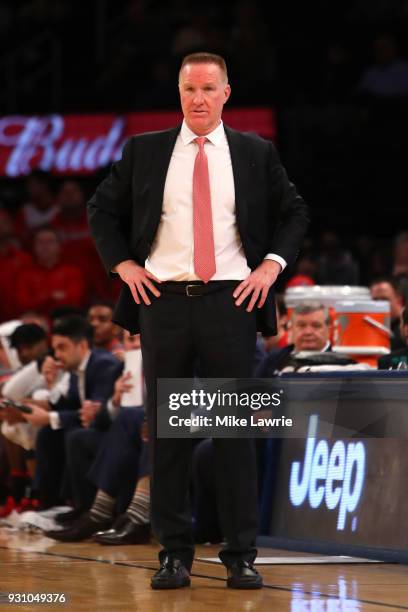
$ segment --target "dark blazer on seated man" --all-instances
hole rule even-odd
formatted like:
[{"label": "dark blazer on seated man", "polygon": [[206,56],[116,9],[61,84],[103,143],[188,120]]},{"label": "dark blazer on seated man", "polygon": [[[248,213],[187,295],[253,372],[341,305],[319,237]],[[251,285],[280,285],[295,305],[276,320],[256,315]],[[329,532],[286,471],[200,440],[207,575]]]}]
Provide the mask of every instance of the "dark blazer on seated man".
[{"label": "dark blazer on seated man", "polygon": [[[109,400],[113,392],[115,382],[121,374],[123,370],[123,362],[120,361],[108,351],[101,349],[94,349],[89,353],[89,358],[84,369],[84,395],[86,400],[102,402],[102,408],[97,414],[92,425],[98,428],[107,428],[111,422],[106,406],[107,401]],[[58,400],[54,403],[50,401],[51,410],[57,412],[61,428],[68,428],[82,425],[78,414],[82,403],[79,390],[79,383],[78,378],[81,374],[71,372],[69,378],[69,386],[66,395],[60,396]]]}]

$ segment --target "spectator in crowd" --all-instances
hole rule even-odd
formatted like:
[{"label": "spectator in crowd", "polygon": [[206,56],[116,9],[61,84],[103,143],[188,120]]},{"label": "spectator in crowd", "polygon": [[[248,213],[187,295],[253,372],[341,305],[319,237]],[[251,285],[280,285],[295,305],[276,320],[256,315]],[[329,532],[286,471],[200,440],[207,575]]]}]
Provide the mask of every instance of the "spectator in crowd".
[{"label": "spectator in crowd", "polygon": [[373,46],[374,58],[374,64],[366,69],[361,78],[358,88],[360,93],[369,95],[379,99],[387,99],[408,96],[408,62],[401,58],[396,38],[391,33],[382,33],[375,38]]},{"label": "spectator in crowd", "polygon": [[404,275],[408,275],[408,232],[403,232],[398,234],[395,240],[394,247],[394,259],[392,275],[395,276]]},{"label": "spectator in crowd", "polygon": [[378,361],[378,368],[382,370],[397,369],[408,369],[408,309],[406,306],[401,313],[400,323],[401,337],[404,343],[404,347],[394,351],[387,355],[380,357]]},{"label": "spectator in crowd", "polygon": [[99,301],[92,304],[88,311],[88,320],[93,329],[93,343],[96,348],[101,348],[113,352],[121,349],[121,344],[120,340],[121,330],[112,320],[113,310],[113,305],[109,302]]},{"label": "spectator in crowd", "polygon": [[63,182],[57,194],[57,202],[59,211],[50,224],[55,229],[58,231],[59,237],[63,246],[67,246],[71,257],[78,257],[78,251],[93,249],[86,213],[86,199],[82,188],[79,182],[73,179],[70,179]]},{"label": "spectator in crowd", "polygon": [[28,310],[23,313],[20,317],[22,324],[35,324],[41,327],[48,334],[50,329],[49,326],[49,321],[47,317],[33,310]]},{"label": "spectator in crowd", "polygon": [[391,328],[392,335],[391,340],[391,349],[394,350],[404,347],[405,343],[401,337],[400,326],[400,319],[403,307],[403,300],[397,285],[393,279],[385,277],[376,279],[370,284],[370,291],[372,299],[377,300],[385,300],[389,302],[390,306]]},{"label": "spectator in crowd", "polygon": [[51,228],[41,228],[35,231],[33,242],[33,248],[34,262],[22,270],[16,281],[16,306],[19,313],[32,309],[46,315],[50,314],[52,310],[62,305],[67,304],[74,306],[80,306],[84,303],[85,287],[85,281],[81,269],[75,266],[62,263],[60,243],[56,231]]},{"label": "spectator in crowd", "polygon": [[50,224],[58,213],[58,209],[53,191],[51,178],[49,174],[40,170],[35,170],[27,177],[26,187],[28,200],[19,210],[16,217],[16,225],[18,234],[25,244],[30,238],[32,234],[37,228]]},{"label": "spectator in crowd", "polygon": [[292,350],[298,351],[306,351],[321,352],[331,350],[331,345],[329,340],[330,330],[330,318],[327,310],[321,303],[309,303],[295,307],[291,320],[290,335],[292,342]]},{"label": "spectator in crowd", "polygon": [[17,326],[9,338],[10,347],[16,349],[19,361],[22,367],[13,374],[1,387],[1,396],[17,401],[31,395],[35,389],[44,387],[44,381],[40,370],[42,362],[48,350],[47,334],[43,327],[35,323],[28,323]]},{"label": "spectator in crowd", "polygon": [[10,345],[17,350],[18,356],[22,366],[26,366],[33,362],[44,358],[48,350],[47,334],[45,329],[37,323],[25,323],[15,329],[10,338]]},{"label": "spectator in crowd", "polygon": [[[67,463],[74,503],[74,510],[57,516],[57,520],[66,527],[63,531],[48,532],[47,535],[61,541],[79,541],[111,526],[114,519],[115,505],[121,512],[130,505],[125,516],[120,516],[108,532],[101,534],[101,538],[112,544],[146,542],[150,535],[149,518],[149,500],[147,448],[141,432],[144,415],[143,407],[137,406],[127,408],[121,407],[123,393],[130,390],[132,385],[129,379],[131,372],[127,372],[116,381],[113,395],[108,404],[108,409],[113,420],[112,425],[103,437],[90,429],[80,429],[69,432],[66,442]],[[126,331],[124,343],[125,351],[140,348],[138,336],[131,337]]]},{"label": "spectator in crowd", "polygon": [[[84,512],[89,509],[95,496],[97,488],[88,477],[89,471],[103,443],[108,430],[103,431],[90,428],[83,428],[71,432],[67,438],[66,444],[68,475],[70,481],[72,497],[74,504],[73,518],[78,518]],[[131,373],[127,372],[116,380],[113,395],[107,404],[107,409],[110,419],[116,423],[117,417],[121,422],[121,401],[123,393],[133,387],[129,381]],[[125,362],[125,351],[140,350],[140,335],[130,336],[129,332],[124,332],[123,353],[117,352],[118,358]],[[114,448],[108,443],[108,452],[116,452],[120,455],[127,445],[125,443]],[[126,418],[129,422],[136,413],[134,412]],[[132,495],[135,482],[131,483],[131,493]],[[120,480],[115,480],[113,486],[117,486]],[[72,518],[70,513],[67,518]]]},{"label": "spectator in crowd", "polygon": [[296,358],[296,353],[304,351],[313,352],[326,352],[331,350],[330,337],[330,319],[326,308],[321,304],[317,302],[312,302],[299,305],[294,309],[291,319],[289,335],[291,343],[281,349],[273,349],[267,356],[256,372],[256,376],[261,377],[269,377],[274,375],[276,371],[281,370],[291,364],[292,360]]},{"label": "spectator in crowd", "polygon": [[[16,401],[29,397],[37,390],[45,387],[45,382],[40,372],[39,366],[48,349],[47,336],[43,328],[35,324],[24,324],[16,328],[11,336],[10,341],[11,346],[17,350],[22,367],[2,386],[1,393],[2,397]],[[3,509],[3,516],[17,508],[23,498],[28,480],[29,473],[33,474],[33,460],[27,457],[23,448],[18,444],[19,438],[18,423],[26,423],[18,410],[11,408],[0,409],[0,419],[2,423],[1,431],[5,437],[4,446],[10,468],[10,490],[11,494],[7,501],[7,509]]]},{"label": "spectator in crowd", "polygon": [[352,55],[346,45],[340,40],[332,40],[324,51],[324,55],[320,85],[320,98],[323,102],[332,103],[348,101],[355,86],[356,75]]},{"label": "spectator in crowd", "polygon": [[[43,370],[47,382],[52,388],[47,408],[43,408],[32,404],[32,414],[24,414],[25,420],[41,428],[38,433],[36,451],[38,488],[43,505],[51,506],[59,501],[61,494],[60,488],[65,462],[65,440],[66,432],[73,428],[88,427],[104,429],[110,424],[106,403],[112,394],[115,381],[121,373],[122,363],[107,351],[92,348],[92,328],[85,319],[75,316],[57,320],[52,330],[51,344],[55,355],[55,361],[50,356],[44,361]],[[70,374],[58,382],[58,373],[61,368]]]},{"label": "spectator in crowd", "polygon": [[[277,70],[275,49],[271,44],[271,36],[265,16],[261,12],[261,7],[255,3],[248,0],[243,0],[233,4],[233,21],[228,42],[228,52],[231,58],[231,64],[233,68],[234,88],[234,94],[240,102],[248,102],[253,103],[258,91],[272,91]],[[259,60],[264,57],[264,61]]]},{"label": "spectator in crowd", "polygon": [[20,248],[15,235],[12,217],[6,210],[0,208],[0,322],[14,319],[16,314],[15,291],[16,280],[21,270],[31,263],[31,256]]},{"label": "spectator in crowd", "polygon": [[86,199],[83,189],[78,181],[70,179],[63,182],[57,195],[58,213],[50,225],[57,231],[61,242],[62,251],[61,256],[63,263],[80,267],[83,271],[87,281],[87,301],[91,301],[92,297],[96,296],[108,298],[111,290],[109,279],[104,270],[91,238],[86,213]]},{"label": "spectator in crowd", "polygon": [[321,254],[318,258],[317,263],[316,281],[320,284],[325,285],[340,285],[344,284],[351,285],[357,285],[359,280],[359,274],[358,265],[353,258],[350,252],[342,247],[339,239],[334,232],[328,231],[323,233],[321,241]]}]

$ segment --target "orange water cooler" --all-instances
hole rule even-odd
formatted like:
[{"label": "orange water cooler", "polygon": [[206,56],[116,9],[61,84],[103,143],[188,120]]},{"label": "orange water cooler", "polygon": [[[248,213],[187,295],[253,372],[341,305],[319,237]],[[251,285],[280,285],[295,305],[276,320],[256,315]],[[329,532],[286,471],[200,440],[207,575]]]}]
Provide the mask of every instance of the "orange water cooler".
[{"label": "orange water cooler", "polygon": [[390,325],[390,306],[388,301],[368,300],[363,301],[353,300],[336,301],[335,308],[333,350],[339,352],[347,354],[357,361],[376,367],[378,358],[390,352],[390,340],[391,336]]}]

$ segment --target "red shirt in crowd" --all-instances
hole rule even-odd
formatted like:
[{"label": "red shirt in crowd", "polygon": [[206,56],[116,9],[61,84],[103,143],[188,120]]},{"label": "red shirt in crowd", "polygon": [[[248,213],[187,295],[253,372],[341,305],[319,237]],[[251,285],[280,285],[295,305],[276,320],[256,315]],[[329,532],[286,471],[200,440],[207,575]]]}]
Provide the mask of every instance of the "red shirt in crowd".
[{"label": "red shirt in crowd", "polygon": [[79,218],[70,218],[59,213],[51,224],[53,228],[57,231],[61,241],[62,247],[62,261],[68,264],[72,264],[81,268],[85,277],[87,292],[86,301],[89,302],[96,298],[111,299],[117,297],[117,291],[113,293],[112,283],[106,273],[103,267],[92,240],[87,219],[86,210]]},{"label": "red shirt in crowd", "polygon": [[16,285],[16,302],[18,314],[29,310],[33,310],[48,316],[52,310],[62,305],[83,306],[85,297],[85,281],[81,270],[76,266],[60,263],[51,268],[46,268],[35,263],[24,269],[18,277]]},{"label": "red shirt in crowd", "polygon": [[16,284],[21,271],[28,266],[31,265],[32,259],[30,255],[16,246],[11,245],[5,254],[0,254],[0,321],[6,321],[16,318],[17,313],[16,298]]}]

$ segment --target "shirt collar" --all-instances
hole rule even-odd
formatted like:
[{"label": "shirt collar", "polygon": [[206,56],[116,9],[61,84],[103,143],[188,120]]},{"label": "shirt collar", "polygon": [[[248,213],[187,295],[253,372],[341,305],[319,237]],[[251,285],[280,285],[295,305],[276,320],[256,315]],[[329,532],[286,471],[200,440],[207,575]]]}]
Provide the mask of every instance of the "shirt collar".
[{"label": "shirt collar", "polygon": [[[222,140],[225,135],[224,128],[222,120],[220,123],[213,131],[206,135],[206,137],[213,145],[219,146]],[[187,145],[194,141],[194,139],[198,137],[188,126],[184,119],[183,121],[180,133],[183,144]]]},{"label": "shirt collar", "polygon": [[89,350],[79,365],[77,370],[78,374],[79,372],[83,372],[85,371],[89,361],[91,353]]}]

